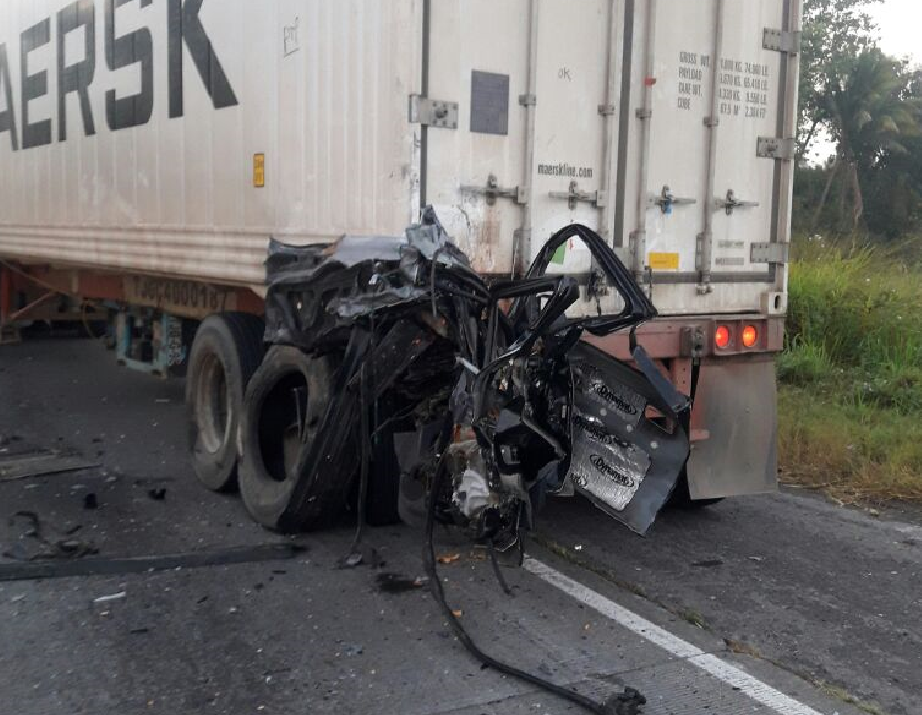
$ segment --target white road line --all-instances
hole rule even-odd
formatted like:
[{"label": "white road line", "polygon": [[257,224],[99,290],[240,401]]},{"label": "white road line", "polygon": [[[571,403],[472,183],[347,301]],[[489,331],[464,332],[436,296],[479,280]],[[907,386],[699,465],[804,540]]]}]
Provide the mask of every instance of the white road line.
[{"label": "white road line", "polygon": [[526,558],[525,568],[531,573],[622,626],[678,657],[686,660],[721,681],[737,689],[751,698],[783,715],[823,715],[817,711],[793,699],[734,666],[704,651],[543,563],[533,558]]}]

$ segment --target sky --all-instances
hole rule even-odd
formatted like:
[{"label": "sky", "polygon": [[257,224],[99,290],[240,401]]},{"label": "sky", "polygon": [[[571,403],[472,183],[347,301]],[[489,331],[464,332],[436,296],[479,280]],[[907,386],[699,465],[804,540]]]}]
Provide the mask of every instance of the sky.
[{"label": "sky", "polygon": [[883,50],[889,54],[901,57],[908,55],[916,62],[922,62],[922,36],[919,31],[922,21],[922,2],[918,0],[885,0],[880,5],[874,6],[871,12],[879,27],[880,43]]}]

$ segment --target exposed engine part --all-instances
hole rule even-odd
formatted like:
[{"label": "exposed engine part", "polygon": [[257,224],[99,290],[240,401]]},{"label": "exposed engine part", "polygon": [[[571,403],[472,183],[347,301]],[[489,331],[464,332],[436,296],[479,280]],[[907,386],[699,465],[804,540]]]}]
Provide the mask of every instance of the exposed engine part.
[{"label": "exposed engine part", "polygon": [[475,519],[489,506],[491,497],[490,489],[485,477],[472,469],[467,468],[461,476],[460,483],[456,484],[453,498],[453,502],[467,519]]},{"label": "exposed engine part", "polygon": [[[328,406],[313,429],[304,431],[279,504],[273,504],[269,527],[294,530],[316,518],[318,505],[331,505],[361,471],[361,495],[374,477],[368,468],[369,411],[393,415],[373,433],[389,426],[401,472],[400,512],[417,515],[425,498],[432,589],[463,643],[485,663],[548,689],[597,713],[619,712],[488,657],[472,643],[446,604],[437,575],[431,538],[434,521],[460,526],[489,549],[498,575],[494,551],[522,547],[521,529],[531,526],[547,494],[575,490],[640,534],[647,531],[674,487],[688,457],[690,399],[677,392],[634,338],[633,328],[657,315],[655,308],[623,264],[599,236],[585,226],[569,225],[548,241],[523,279],[488,283],[471,269],[468,259],[449,240],[432,209],[425,210],[422,224],[408,229],[405,238],[345,238],[329,246],[292,247],[273,242],[268,262],[267,341],[289,346],[338,366]],[[566,313],[580,297],[580,286],[574,277],[546,274],[553,255],[566,242],[579,240],[588,248],[607,285],[617,291],[624,307],[618,314],[572,319]],[[630,329],[633,365],[627,365],[581,342],[584,331],[600,336]],[[362,469],[341,468],[355,463],[358,454]]]},{"label": "exposed engine part", "polygon": [[[321,423],[302,442],[287,503],[270,527],[295,530],[325,492],[347,493],[332,480],[355,479],[355,473],[322,468],[363,452],[361,416],[373,405],[385,404],[395,432],[415,433],[433,424],[450,435],[451,477],[438,500],[440,520],[468,527],[477,540],[499,544],[515,542],[517,528],[530,525],[546,494],[574,489],[639,533],[645,533],[673,488],[688,454],[688,398],[676,392],[639,345],[632,345],[635,369],[579,341],[585,331],[598,335],[634,328],[657,314],[654,307],[617,257],[598,235],[582,225],[570,225],[548,240],[523,280],[485,282],[448,238],[431,209],[426,211],[422,224],[408,229],[405,237],[346,238],[327,246],[292,247],[273,242],[268,262],[267,339],[329,360],[338,367],[334,396]],[[545,273],[559,246],[577,239],[585,244],[608,285],[619,292],[624,306],[618,314],[571,319],[566,312],[579,299],[580,287],[573,277]],[[437,455],[430,440],[417,440],[417,454],[399,459],[405,473],[414,472],[423,488]]]}]

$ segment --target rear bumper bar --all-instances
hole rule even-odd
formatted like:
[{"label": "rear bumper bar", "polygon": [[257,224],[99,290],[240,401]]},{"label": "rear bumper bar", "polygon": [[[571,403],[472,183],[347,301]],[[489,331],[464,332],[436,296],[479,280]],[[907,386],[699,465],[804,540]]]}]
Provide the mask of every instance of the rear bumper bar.
[{"label": "rear bumper bar", "polygon": [[[756,313],[752,314],[708,315],[674,318],[659,318],[639,327],[636,332],[638,344],[642,345],[652,358],[662,360],[694,357],[695,333],[699,331],[703,348],[702,357],[723,357],[764,353],[778,353],[783,349],[784,317],[769,317]],[[618,333],[601,337],[585,334],[583,340],[619,359],[629,360],[631,355],[629,334]],[[743,329],[747,325],[754,325],[758,331],[758,340],[752,348],[746,348],[738,341]],[[718,326],[726,326],[730,329],[731,343],[726,349],[717,349],[714,338]]]}]

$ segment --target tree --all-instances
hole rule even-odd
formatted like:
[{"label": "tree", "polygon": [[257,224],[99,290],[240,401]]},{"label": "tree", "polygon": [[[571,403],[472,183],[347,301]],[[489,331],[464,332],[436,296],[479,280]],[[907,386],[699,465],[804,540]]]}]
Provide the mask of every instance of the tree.
[{"label": "tree", "polygon": [[[865,191],[866,221],[868,228],[874,236],[890,241],[903,239],[912,234],[918,235],[922,227],[922,148],[922,131],[902,135],[897,141],[905,151],[890,151],[883,153],[871,168],[864,171],[862,177],[862,185]],[[922,69],[911,73],[907,97],[908,103],[917,109],[922,101]]]},{"label": "tree", "polygon": [[843,59],[826,71],[823,92],[817,98],[825,118],[828,130],[837,147],[836,157],[829,171],[827,189],[817,209],[817,218],[822,210],[837,171],[844,171],[840,202],[840,224],[844,224],[845,207],[850,194],[852,209],[850,229],[856,229],[864,213],[864,200],[861,177],[878,165],[889,155],[908,153],[904,138],[918,134],[918,101],[911,93],[912,74],[907,71],[905,65],[872,48],[864,50],[854,59]]},{"label": "tree", "polygon": [[868,12],[868,8],[884,0],[804,0],[804,13],[800,60],[800,112],[801,118],[799,144],[800,157],[805,156],[820,129],[831,120],[825,100],[830,75],[839,74],[844,65],[852,62],[865,51],[876,45],[875,35],[876,27]]},{"label": "tree", "polygon": [[[804,18],[801,57],[801,94],[798,154],[802,161],[819,135],[830,138],[836,146],[836,153],[819,173],[824,177],[823,187],[812,207],[811,231],[816,231],[824,219],[824,227],[854,233],[865,215],[865,184],[873,181],[874,205],[878,211],[885,196],[881,188],[884,184],[898,190],[894,192],[915,201],[914,180],[898,180],[890,173],[902,164],[892,159],[918,147],[916,143],[908,144],[909,139],[918,135],[919,102],[918,79],[904,64],[886,56],[876,46],[876,27],[869,12],[879,0],[804,0]],[[838,195],[838,211],[830,223],[827,204],[832,195]],[[816,175],[810,175],[811,193],[815,198]],[[910,205],[900,214],[908,217],[915,211]]]}]

